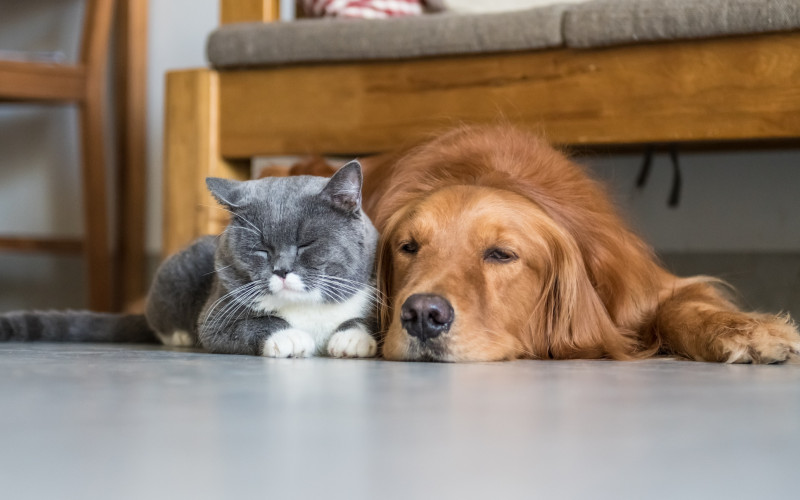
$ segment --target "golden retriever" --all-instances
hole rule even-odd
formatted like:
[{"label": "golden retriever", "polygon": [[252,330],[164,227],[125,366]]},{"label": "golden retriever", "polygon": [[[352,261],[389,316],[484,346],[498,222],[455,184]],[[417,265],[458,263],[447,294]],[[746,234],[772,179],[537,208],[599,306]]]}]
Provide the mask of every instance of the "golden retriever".
[{"label": "golden retriever", "polygon": [[[726,296],[716,279],[700,276],[679,279],[661,267],[650,248],[620,219],[603,187],[541,138],[508,125],[458,127],[410,150],[364,159],[364,207],[381,233],[378,260],[378,282],[385,299],[380,312],[383,335],[382,354],[388,360],[480,361],[520,359],[641,358],[659,354],[677,355],[696,360],[736,363],[778,363],[800,354],[800,336],[789,317],[740,311]],[[319,159],[295,166],[292,173],[325,172]]]}]

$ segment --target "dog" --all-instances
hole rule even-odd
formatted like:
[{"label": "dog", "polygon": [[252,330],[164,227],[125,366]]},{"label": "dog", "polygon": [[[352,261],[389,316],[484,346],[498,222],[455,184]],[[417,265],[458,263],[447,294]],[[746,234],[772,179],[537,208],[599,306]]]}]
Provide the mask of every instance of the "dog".
[{"label": "dog", "polygon": [[[650,247],[632,232],[614,208],[604,188],[586,174],[582,168],[549,145],[545,139],[509,125],[460,126],[407,150],[364,159],[363,207],[381,233],[378,260],[378,286],[384,298],[379,310],[384,359],[455,362],[524,359],[640,359],[658,355],[682,356],[691,360],[736,363],[780,363],[800,355],[800,336],[790,317],[742,311],[730,300],[721,281],[703,276],[680,278],[663,269]],[[292,174],[326,172],[323,160],[313,158],[290,169]]]}]

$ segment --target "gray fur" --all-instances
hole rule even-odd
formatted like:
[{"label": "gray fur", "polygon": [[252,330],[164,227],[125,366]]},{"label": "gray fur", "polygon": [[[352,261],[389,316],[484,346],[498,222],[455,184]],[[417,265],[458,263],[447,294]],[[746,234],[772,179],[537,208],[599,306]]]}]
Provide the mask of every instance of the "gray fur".
[{"label": "gray fur", "polygon": [[[207,184],[214,197],[232,214],[229,226],[220,237],[202,237],[163,263],[157,272],[147,299],[146,316],[134,316],[102,315],[85,312],[44,313],[28,312],[0,315],[0,340],[127,341],[151,341],[156,337],[167,343],[172,343],[174,332],[181,332],[181,338],[213,352],[260,355],[265,341],[272,333],[292,327],[279,307],[269,311],[256,305],[273,294],[267,284],[274,273],[292,272],[301,278],[308,293],[316,293],[321,304],[339,304],[365,290],[374,294],[374,259],[378,234],[361,208],[361,166],[351,161],[330,179],[307,176],[240,181],[209,178]],[[368,331],[375,332],[375,295],[370,308],[363,315],[345,320],[333,331],[339,331],[356,324],[369,325]]]},{"label": "gray fur", "polygon": [[117,342],[150,343],[157,341],[143,315],[124,315],[97,313],[81,311],[20,311],[0,315],[0,341],[56,341],[79,342]]},{"label": "gray fur", "polygon": [[151,327],[157,332],[170,334],[176,330],[182,330],[197,338],[197,320],[210,294],[215,279],[214,266],[214,255],[217,245],[215,236],[206,236],[198,239],[181,251],[167,258],[161,265],[157,271],[149,292],[146,305],[146,316]]},{"label": "gray fur", "polygon": [[[276,270],[290,270],[319,291],[327,303],[344,301],[357,291],[344,283],[357,283],[366,289],[374,279],[374,259],[377,241],[377,232],[361,209],[361,168],[357,162],[352,162],[338,171],[331,179],[307,176],[264,179],[239,183],[230,180],[208,179],[208,186],[214,196],[233,213],[229,228],[219,238],[215,258],[216,278],[198,322],[198,337],[200,344],[211,351],[250,354],[259,354],[264,341],[272,333],[290,326],[281,316],[279,311],[266,315],[251,308],[254,297],[269,294],[266,283]],[[334,277],[323,282],[319,276]]]}]

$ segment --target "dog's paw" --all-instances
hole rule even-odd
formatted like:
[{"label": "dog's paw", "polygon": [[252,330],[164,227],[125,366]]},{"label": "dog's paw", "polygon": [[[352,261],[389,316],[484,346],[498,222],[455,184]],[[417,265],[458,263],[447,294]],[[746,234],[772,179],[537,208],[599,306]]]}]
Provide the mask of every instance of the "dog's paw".
[{"label": "dog's paw", "polygon": [[262,356],[277,358],[287,358],[292,357],[297,358],[313,356],[316,348],[315,343],[311,335],[304,331],[296,329],[286,329],[271,334],[264,342]]},{"label": "dog's paw", "polygon": [[374,357],[377,352],[377,344],[374,338],[361,327],[356,327],[337,332],[330,338],[327,348],[328,353],[331,357],[340,358],[361,358]]},{"label": "dog's paw", "polygon": [[782,363],[800,355],[800,336],[789,318],[760,316],[757,320],[734,326],[731,333],[718,338],[725,356],[725,362],[730,363]]}]

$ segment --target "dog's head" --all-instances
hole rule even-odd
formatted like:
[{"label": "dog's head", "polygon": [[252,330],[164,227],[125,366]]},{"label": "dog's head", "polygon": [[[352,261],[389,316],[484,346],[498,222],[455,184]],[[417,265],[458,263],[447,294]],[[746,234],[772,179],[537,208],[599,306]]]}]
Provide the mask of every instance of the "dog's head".
[{"label": "dog's head", "polygon": [[[503,148],[495,136],[483,143],[480,133],[462,134],[432,142],[400,161],[393,186],[401,186],[386,197],[379,218],[382,234],[379,252],[379,285],[388,300],[381,309],[384,357],[393,360],[477,361],[523,358],[622,357],[632,349],[611,318],[593,283],[580,244],[570,230],[567,213],[554,213],[549,205],[555,201],[545,178],[531,178],[525,169],[555,169],[553,160],[568,161],[544,145],[510,155]],[[562,181],[569,183],[574,173],[566,169]]]}]

